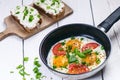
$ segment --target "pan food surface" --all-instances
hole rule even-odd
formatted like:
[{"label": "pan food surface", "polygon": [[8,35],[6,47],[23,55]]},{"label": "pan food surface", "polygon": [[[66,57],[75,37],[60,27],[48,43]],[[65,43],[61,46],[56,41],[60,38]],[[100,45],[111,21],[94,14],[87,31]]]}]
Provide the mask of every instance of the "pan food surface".
[{"label": "pan food surface", "polygon": [[99,43],[94,40],[90,39],[86,37],[80,36],[74,36],[76,37],[67,38],[59,41],[52,46],[48,54],[47,58],[47,62],[48,66],[55,70],[63,73],[74,74],[78,74],[91,71],[92,70],[98,67],[99,66],[105,61],[106,57],[106,53],[103,46]]}]

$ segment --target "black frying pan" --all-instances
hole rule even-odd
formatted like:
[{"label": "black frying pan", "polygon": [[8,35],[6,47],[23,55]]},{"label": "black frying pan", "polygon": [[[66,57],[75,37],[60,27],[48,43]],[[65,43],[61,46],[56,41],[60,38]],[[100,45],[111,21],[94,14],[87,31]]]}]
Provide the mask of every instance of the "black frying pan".
[{"label": "black frying pan", "polygon": [[[43,39],[41,45],[40,43],[39,52],[40,56],[43,62],[51,71],[60,76],[68,79],[81,79],[89,77],[101,70],[105,65],[106,61],[107,61],[111,51],[111,44],[110,40],[104,32],[108,32],[111,27],[114,23],[120,19],[120,7],[114,11],[111,15],[100,24],[99,23],[98,28],[95,27],[90,25],[84,24],[70,24],[62,26],[56,29],[51,32]],[[47,59],[48,53],[51,47],[57,42],[66,38],[70,37],[73,36],[83,36],[94,40],[103,45],[105,49],[107,58],[106,59],[100,66],[93,70],[92,71],[80,74],[68,74],[59,72],[54,70],[47,65]]]}]

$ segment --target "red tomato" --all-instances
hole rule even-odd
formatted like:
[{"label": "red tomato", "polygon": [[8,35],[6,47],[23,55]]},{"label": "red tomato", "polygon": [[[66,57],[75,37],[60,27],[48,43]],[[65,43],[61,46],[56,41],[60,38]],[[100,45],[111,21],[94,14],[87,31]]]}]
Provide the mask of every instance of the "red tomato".
[{"label": "red tomato", "polygon": [[96,43],[88,43],[84,45],[83,44],[82,51],[83,51],[87,49],[94,49],[98,47],[100,45]]},{"label": "red tomato", "polygon": [[63,44],[59,43],[55,45],[52,50],[54,55],[58,56],[62,55],[65,55],[67,53],[62,49],[62,45]]},{"label": "red tomato", "polygon": [[90,71],[89,70],[89,68],[87,66],[78,64],[73,63],[69,65],[69,69],[68,73],[71,74],[78,74],[86,72]]}]

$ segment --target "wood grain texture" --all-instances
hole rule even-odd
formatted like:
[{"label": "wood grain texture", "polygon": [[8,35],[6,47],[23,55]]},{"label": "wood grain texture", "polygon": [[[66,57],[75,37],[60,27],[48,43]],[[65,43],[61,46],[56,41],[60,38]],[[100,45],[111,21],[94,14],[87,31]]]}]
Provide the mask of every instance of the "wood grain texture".
[{"label": "wood grain texture", "polygon": [[24,29],[23,28],[15,19],[14,20],[12,16],[10,16],[6,17],[4,21],[5,21],[5,23],[7,26],[6,30],[4,32],[0,33],[0,40],[1,40],[10,35],[13,35],[14,34],[18,36],[23,39],[26,39],[43,30],[56,22],[66,17],[72,13],[73,12],[71,8],[65,4],[65,13],[63,15],[56,19],[52,19],[52,18],[43,13],[41,12],[43,11],[37,10],[40,12],[42,21],[42,23],[38,26],[39,27],[32,30],[30,31],[32,32],[28,32]]},{"label": "wood grain texture", "polygon": [[[17,36],[12,36],[7,38],[3,41],[0,41],[0,80],[21,80],[22,78],[18,73],[17,69],[16,71],[16,65],[17,67],[20,63],[21,65],[23,60],[22,45],[22,41],[21,39],[16,37]],[[9,15],[9,11],[17,5],[21,5],[21,2],[23,1],[19,0],[12,0],[12,2],[9,1],[11,0],[0,0],[0,12],[1,10],[0,17],[0,32],[4,30],[5,30],[6,26],[4,23],[4,18]],[[10,71],[14,71],[13,75],[12,73],[11,75]],[[6,5],[8,6],[5,6]]]}]

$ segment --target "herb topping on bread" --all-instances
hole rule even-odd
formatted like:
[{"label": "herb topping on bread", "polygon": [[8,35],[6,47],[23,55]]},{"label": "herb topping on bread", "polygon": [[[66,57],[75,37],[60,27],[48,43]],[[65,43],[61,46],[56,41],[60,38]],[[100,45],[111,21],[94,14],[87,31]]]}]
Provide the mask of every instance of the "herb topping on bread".
[{"label": "herb topping on bread", "polygon": [[15,18],[14,19],[18,21],[20,25],[21,25],[26,29],[29,31],[29,29],[33,29],[33,28],[37,27],[37,25],[41,23],[41,17],[37,10],[34,8],[30,6],[17,6],[16,8],[11,11],[11,15]]}]

